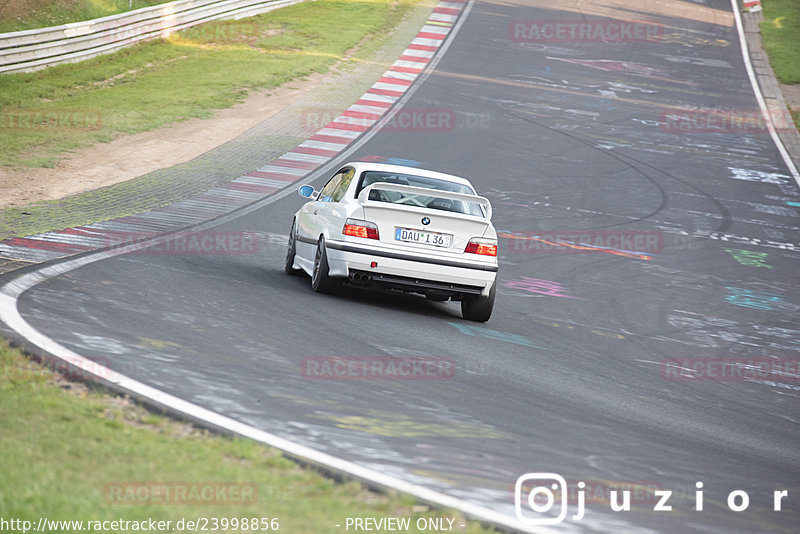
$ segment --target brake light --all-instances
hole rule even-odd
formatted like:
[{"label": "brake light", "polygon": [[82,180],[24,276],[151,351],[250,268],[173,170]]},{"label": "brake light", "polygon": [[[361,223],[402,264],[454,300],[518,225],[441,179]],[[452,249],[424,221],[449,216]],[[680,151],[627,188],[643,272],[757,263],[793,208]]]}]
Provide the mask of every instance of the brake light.
[{"label": "brake light", "polygon": [[352,219],[348,218],[345,223],[342,233],[345,235],[364,238],[380,240],[377,225],[371,222],[357,219]]},{"label": "brake light", "polygon": [[474,238],[469,241],[464,252],[490,256],[497,256],[497,243],[491,240]]}]

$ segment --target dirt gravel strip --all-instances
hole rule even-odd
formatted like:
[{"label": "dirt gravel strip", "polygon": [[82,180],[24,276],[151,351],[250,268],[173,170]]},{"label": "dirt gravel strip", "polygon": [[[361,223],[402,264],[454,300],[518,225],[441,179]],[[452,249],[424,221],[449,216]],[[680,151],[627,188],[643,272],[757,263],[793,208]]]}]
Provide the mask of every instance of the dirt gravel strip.
[{"label": "dirt gravel strip", "polygon": [[[443,1],[438,3],[423,26],[387,71],[348,108],[293,149],[253,170],[251,162],[269,151],[269,144],[265,147],[264,140],[276,137],[274,123],[286,122],[286,117],[277,116],[240,137],[186,164],[156,172],[151,175],[164,175],[166,187],[192,179],[196,187],[198,171],[214,180],[226,180],[223,184],[186,199],[161,207],[96,223],[0,241],[0,270],[7,272],[20,267],[130,242],[132,236],[142,239],[180,230],[204,221],[218,217],[289,187],[329,161],[379,121],[389,109],[410,87],[445,40],[465,3],[461,1]],[[233,180],[223,175],[244,166],[243,173]],[[129,197],[134,206],[138,199]]]},{"label": "dirt gravel strip", "polygon": [[[54,357],[83,372],[87,372],[101,379],[102,383],[114,391],[127,393],[151,407],[168,412],[214,431],[242,436],[280,449],[285,456],[316,468],[333,477],[358,481],[372,488],[397,491],[438,508],[448,508],[459,511],[467,517],[507,532],[523,532],[533,534],[550,533],[551,529],[525,523],[504,513],[396,477],[313,449],[205,409],[161,391],[107,368],[98,368],[94,362],[68,349],[35,329],[19,313],[18,298],[34,286],[51,277],[65,274],[80,267],[118,254],[111,246],[105,249],[28,270],[8,281],[0,290],[0,327],[8,326],[15,339],[22,339],[25,346],[32,347],[45,357]],[[440,18],[431,18],[415,38],[411,45],[434,46],[433,54],[425,57],[406,52],[360,100],[372,102],[376,95],[393,97],[392,102],[410,97],[412,84],[397,83],[395,74],[405,69],[418,69],[411,80],[429,75],[424,66],[429,62],[438,62],[441,56],[434,56],[439,47],[449,48],[451,41],[445,41],[461,10],[459,8],[451,22],[442,24]],[[273,202],[289,193],[285,187],[275,190],[274,195],[261,196],[227,217],[236,217],[242,212],[258,209],[266,203]],[[314,135],[326,135],[325,131],[352,131],[353,122],[343,113]],[[320,173],[335,163],[328,159],[316,166]],[[338,151],[355,149],[362,141],[353,141]],[[360,122],[355,122],[361,132],[354,140],[371,128],[368,124],[362,130]],[[454,11],[453,2],[442,2],[438,5]],[[287,177],[311,176],[310,171],[302,175],[288,171]],[[463,4],[467,14],[473,3],[468,0]],[[466,19],[459,19],[455,25],[456,32]],[[279,158],[289,161],[304,161],[286,158],[293,150]],[[380,116],[390,116],[393,111],[387,109]],[[283,172],[295,166],[279,166]],[[386,91],[398,92],[400,95],[387,95]],[[215,224],[210,221],[200,227]],[[290,184],[300,180],[295,177]]]}]

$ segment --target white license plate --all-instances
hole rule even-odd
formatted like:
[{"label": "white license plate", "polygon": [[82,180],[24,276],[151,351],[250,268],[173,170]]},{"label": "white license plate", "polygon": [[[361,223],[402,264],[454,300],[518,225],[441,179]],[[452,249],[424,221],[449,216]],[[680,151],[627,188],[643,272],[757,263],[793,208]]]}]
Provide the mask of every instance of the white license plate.
[{"label": "white license plate", "polygon": [[395,232],[395,240],[399,241],[423,244],[441,247],[451,247],[452,235],[433,232],[423,231],[405,228],[396,227]]}]

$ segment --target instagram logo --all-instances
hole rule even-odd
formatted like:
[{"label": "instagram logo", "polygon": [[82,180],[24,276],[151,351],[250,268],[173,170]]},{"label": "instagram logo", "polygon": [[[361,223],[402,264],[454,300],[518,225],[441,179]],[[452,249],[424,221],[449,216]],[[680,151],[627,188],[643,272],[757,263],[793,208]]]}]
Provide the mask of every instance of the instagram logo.
[{"label": "instagram logo", "polygon": [[[515,512],[519,521],[531,525],[551,525],[561,523],[566,518],[567,510],[567,494],[566,480],[560,475],[553,473],[527,473],[520,476],[516,481],[514,494],[515,502]],[[557,516],[542,515],[552,510],[557,501],[561,501]]]},{"label": "instagram logo", "polygon": [[[523,474],[516,481],[514,489],[515,512],[518,520],[525,525],[553,525],[563,522],[567,517],[568,489],[566,480],[558,474],[537,472]],[[590,502],[600,502],[607,501],[611,510],[615,512],[630,512],[632,502],[647,502],[653,504],[653,512],[671,512],[674,506],[669,503],[674,491],[662,489],[660,483],[648,483],[645,487],[641,483],[620,481],[592,481],[591,486],[587,486],[586,482],[580,481],[573,486],[578,489],[573,495],[576,501],[577,511],[570,519],[579,521],[585,517],[586,493],[590,492]],[[734,512],[741,512],[749,508],[750,498],[745,490],[732,490],[727,497],[728,509]],[[696,484],[694,511],[704,511],[704,483],[699,480]],[[773,511],[781,511],[784,499],[788,497],[788,490],[774,490],[773,495]],[[557,515],[552,515],[557,502],[560,502]],[[604,495],[606,488],[609,495]]]}]

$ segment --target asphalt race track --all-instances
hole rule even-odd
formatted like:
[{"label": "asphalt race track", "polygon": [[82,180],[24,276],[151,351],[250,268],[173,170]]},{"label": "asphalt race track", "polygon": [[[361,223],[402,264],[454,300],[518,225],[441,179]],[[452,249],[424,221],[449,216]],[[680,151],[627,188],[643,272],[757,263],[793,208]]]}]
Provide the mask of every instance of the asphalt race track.
[{"label": "asphalt race track", "polygon": [[[800,238],[798,232],[800,192],[766,130],[707,122],[704,109],[723,109],[735,114],[757,113],[758,105],[746,74],[728,0],[650,2],[647,13],[630,2],[476,1],[443,59],[405,105],[406,113],[427,112],[448,119],[429,126],[384,128],[346,159],[401,162],[465,176],[493,203],[495,227],[503,233],[497,305],[488,324],[464,322],[457,304],[350,290],[337,297],[314,294],[307,277],[283,274],[285,236],[302,199],[293,193],[215,227],[214,232],[258,231],[260,248],[256,254],[195,255],[140,253],[104,259],[42,283],[21,296],[19,308],[30,325],[83,356],[109,360],[115,370],[196,404],[311,447],[514,516],[514,483],[525,472],[550,472],[562,475],[571,487],[569,516],[554,532],[795,533],[800,525],[800,389],[796,363],[800,355]],[[455,373],[419,380],[337,380],[308,375],[307,359],[331,358],[435,358],[455,366]],[[534,39],[527,34],[544,20],[605,23],[612,19],[650,21],[655,38],[601,43],[590,38]],[[693,364],[722,359],[794,365],[794,373],[722,381]],[[607,496],[612,488],[633,489],[631,511],[612,512]],[[585,517],[574,520],[577,481],[587,483]],[[746,511],[731,511],[727,495],[741,489],[750,497]],[[654,490],[672,490],[671,511],[658,511]],[[596,247],[590,251],[562,245],[576,232]],[[695,483],[703,482],[704,510],[695,510]],[[788,490],[781,511],[773,511],[773,491]],[[693,122],[674,119],[693,112]]]}]

